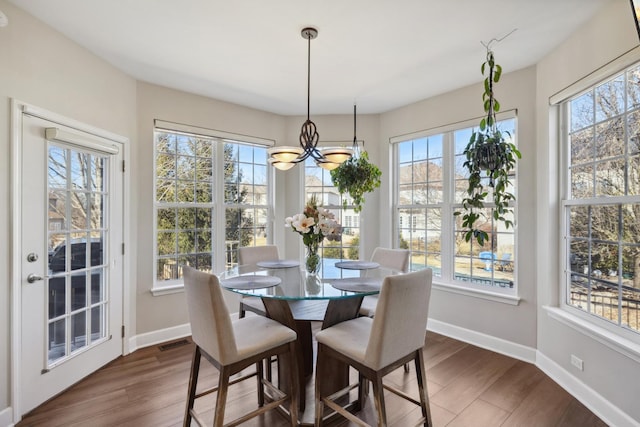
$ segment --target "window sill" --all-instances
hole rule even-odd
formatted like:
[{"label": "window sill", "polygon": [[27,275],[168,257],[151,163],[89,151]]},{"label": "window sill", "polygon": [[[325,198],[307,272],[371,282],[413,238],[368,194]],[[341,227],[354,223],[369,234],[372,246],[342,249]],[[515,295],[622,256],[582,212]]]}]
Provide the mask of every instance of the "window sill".
[{"label": "window sill", "polygon": [[153,287],[150,291],[153,296],[160,296],[184,292],[184,284],[181,283],[177,284],[159,287]]},{"label": "window sill", "polygon": [[475,298],[478,298],[510,305],[518,306],[521,300],[520,296],[496,292],[482,290],[465,286],[462,286],[445,283],[438,283],[434,281],[432,287],[441,291],[463,295]]},{"label": "window sill", "polygon": [[594,324],[584,319],[558,307],[542,306],[550,317],[591,338],[617,352],[635,361],[640,363],[640,344],[614,333],[609,330]]}]

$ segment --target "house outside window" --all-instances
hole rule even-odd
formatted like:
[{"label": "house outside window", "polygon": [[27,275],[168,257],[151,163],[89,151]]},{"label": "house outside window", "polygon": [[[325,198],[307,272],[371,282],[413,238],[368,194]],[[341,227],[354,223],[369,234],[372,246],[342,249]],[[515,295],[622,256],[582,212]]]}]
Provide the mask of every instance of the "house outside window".
[{"label": "house outside window", "polygon": [[[347,271],[343,271],[334,267],[335,262],[346,259],[353,260],[359,259],[360,239],[359,214],[353,210],[353,206],[349,204],[350,199],[347,194],[341,196],[331,179],[330,172],[317,166],[313,159],[306,159],[305,164],[305,201],[315,195],[321,206],[333,212],[337,220],[343,227],[342,237],[340,241],[331,241],[323,240],[320,251],[323,261],[320,273],[325,277],[338,277],[354,273]],[[343,198],[347,198],[347,208],[343,206]]]},{"label": "house outside window", "polygon": [[[474,128],[470,127],[452,126],[431,132],[425,132],[391,139],[394,146],[394,171],[396,175],[396,184],[394,188],[395,235],[398,247],[409,249],[411,253],[411,271],[430,267],[435,275],[443,283],[495,289],[505,293],[515,293],[515,247],[516,231],[512,228],[507,229],[501,222],[494,222],[492,218],[492,203],[485,203],[485,219],[478,225],[491,236],[483,247],[474,241],[466,242],[461,224],[461,217],[454,216],[454,212],[463,210],[461,203],[466,191],[468,174],[463,166],[465,159],[463,152]],[[513,117],[499,121],[498,126],[504,132],[508,132],[514,142],[516,135],[516,121]],[[511,178],[512,185],[516,185],[515,172]],[[515,201],[511,206],[515,214],[517,206]],[[487,179],[484,184],[489,188]]]},{"label": "house outside window", "polygon": [[154,164],[155,188],[155,265],[154,288],[182,286],[182,265],[189,265],[204,271],[214,271],[218,268],[232,267],[237,264],[238,247],[266,244],[268,233],[268,220],[271,201],[268,176],[266,146],[202,135],[157,129],[155,133],[155,160]]},{"label": "house outside window", "polygon": [[640,321],[640,66],[637,64],[569,99],[561,105],[562,122],[565,123],[563,161],[564,180],[562,205],[564,237],[564,306],[605,328],[627,335],[639,343]]}]

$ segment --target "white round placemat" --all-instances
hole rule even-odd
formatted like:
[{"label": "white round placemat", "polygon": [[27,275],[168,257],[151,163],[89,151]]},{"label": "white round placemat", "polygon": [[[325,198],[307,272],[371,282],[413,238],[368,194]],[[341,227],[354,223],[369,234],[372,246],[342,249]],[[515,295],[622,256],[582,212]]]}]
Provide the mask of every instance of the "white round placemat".
[{"label": "white round placemat", "polygon": [[295,260],[286,260],[279,260],[261,261],[257,262],[256,265],[263,268],[271,268],[275,269],[280,268],[289,268],[296,267],[300,265],[299,261]]},{"label": "white round placemat", "polygon": [[335,263],[335,267],[345,269],[361,270],[378,268],[380,266],[379,263],[370,261],[344,261]]},{"label": "white round placemat", "polygon": [[378,278],[356,277],[352,278],[333,279],[328,282],[335,288],[343,291],[356,292],[366,292],[379,291],[382,283],[382,279]]},{"label": "white round placemat", "polygon": [[265,288],[276,286],[281,283],[281,278],[275,276],[253,275],[243,275],[222,280],[221,285],[227,288],[231,288],[245,290]]}]

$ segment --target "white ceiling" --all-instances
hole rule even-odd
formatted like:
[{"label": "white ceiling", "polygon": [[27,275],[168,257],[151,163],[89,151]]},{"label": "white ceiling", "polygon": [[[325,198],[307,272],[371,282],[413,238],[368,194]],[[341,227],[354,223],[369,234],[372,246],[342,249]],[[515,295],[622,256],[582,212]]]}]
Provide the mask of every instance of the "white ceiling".
[{"label": "white ceiling", "polygon": [[11,0],[16,5],[45,22],[136,79],[284,115],[306,115],[307,41],[299,35],[302,28],[313,25],[319,32],[318,38],[311,41],[311,114],[349,114],[356,100],[359,113],[380,113],[467,85],[481,81],[480,66],[486,55],[481,43],[513,33],[493,46],[497,62],[503,66],[505,73],[533,65],[606,4],[616,0],[249,0]]}]

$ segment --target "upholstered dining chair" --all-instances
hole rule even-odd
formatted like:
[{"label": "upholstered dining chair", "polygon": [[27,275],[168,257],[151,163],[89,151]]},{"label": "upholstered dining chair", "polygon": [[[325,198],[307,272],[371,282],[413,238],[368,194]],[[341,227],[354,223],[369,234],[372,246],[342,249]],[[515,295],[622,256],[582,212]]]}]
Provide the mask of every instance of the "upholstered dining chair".
[{"label": "upholstered dining chair", "polygon": [[[187,305],[193,340],[196,345],[192,361],[184,423],[185,427],[190,425],[193,418],[201,427],[205,424],[201,417],[194,409],[194,403],[196,399],[217,391],[213,426],[235,425],[289,402],[289,410],[292,426],[296,426],[298,421],[298,395],[296,344],[297,335],[295,331],[271,319],[258,315],[232,321],[225,303],[218,279],[215,275],[199,271],[185,265],[183,268]],[[225,425],[224,420],[227,395],[229,386],[249,378],[257,376],[258,408]],[[264,378],[262,361],[273,356],[288,357],[293,367],[289,373],[287,393],[277,388]],[[203,357],[219,370],[218,386],[197,393],[197,386],[200,363]],[[231,377],[254,363],[256,367],[256,371],[230,381]],[[270,401],[265,405],[266,393]],[[281,378],[279,384],[283,384],[285,380]],[[265,393],[265,385],[270,392]]]},{"label": "upholstered dining chair", "polygon": [[[385,389],[421,407],[423,417],[420,422],[425,426],[432,426],[428,396],[423,352],[431,291],[432,269],[424,269],[416,272],[386,277],[383,282],[375,318],[359,317],[339,323],[317,333],[316,337],[318,344],[316,372],[316,411],[315,426],[322,426],[325,405],[355,423],[361,425],[368,425],[334,401],[359,385],[359,399],[362,407],[365,401],[363,388],[365,379],[371,381],[378,422],[378,426],[387,426],[384,393]],[[318,380],[324,377],[326,371],[336,368],[335,361],[345,363],[359,371],[359,382],[329,396],[322,395],[322,387],[318,386]],[[399,390],[383,384],[383,377],[412,359],[415,363],[419,396],[418,400]]]},{"label": "upholstered dining chair", "polygon": [[[410,251],[405,249],[393,249],[378,247],[376,247],[371,257],[371,261],[379,263],[381,268],[389,270],[392,274],[403,273],[407,273],[409,270]],[[364,296],[359,313],[362,316],[372,317],[375,315],[376,307],[378,300],[378,296]]]},{"label": "upholstered dining chair", "polygon": [[[240,247],[238,250],[238,265],[258,267],[255,265],[261,261],[273,261],[279,259],[279,254],[277,246],[273,245],[264,245],[260,246],[254,246]],[[256,297],[242,296],[240,300],[239,311],[239,317],[244,318],[247,310],[263,316],[266,316],[266,310],[260,298]]]}]

